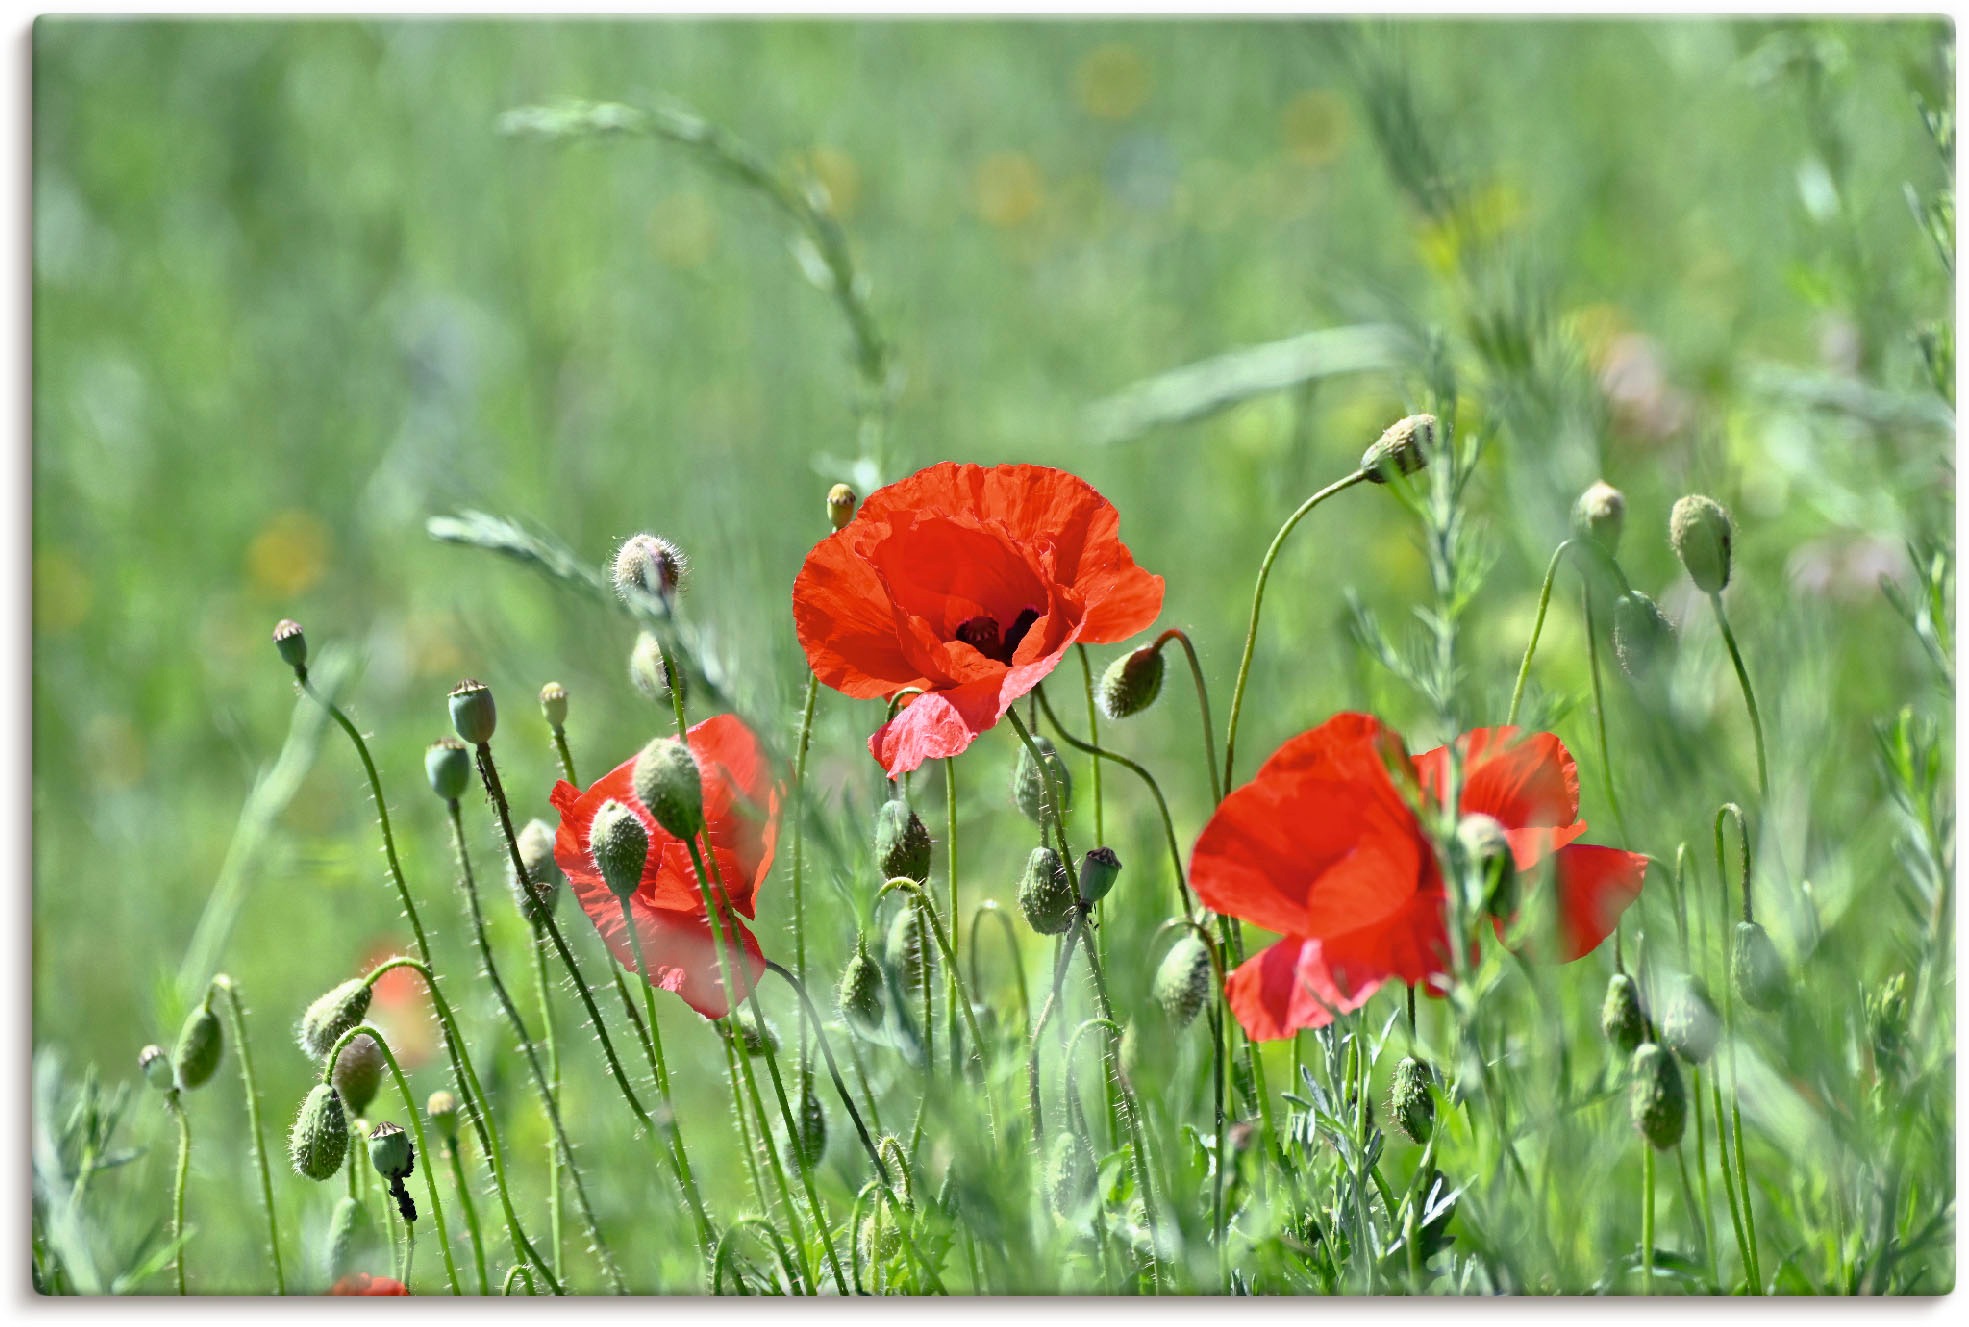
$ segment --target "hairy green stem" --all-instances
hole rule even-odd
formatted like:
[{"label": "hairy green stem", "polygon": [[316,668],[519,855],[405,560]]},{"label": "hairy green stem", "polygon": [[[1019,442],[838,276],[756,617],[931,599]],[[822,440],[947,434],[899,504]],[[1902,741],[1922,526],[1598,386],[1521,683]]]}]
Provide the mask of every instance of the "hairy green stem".
[{"label": "hairy green stem", "polygon": [[1197,652],[1187,633],[1177,628],[1169,628],[1162,632],[1153,643],[1157,649],[1172,639],[1179,642],[1184,652],[1198,701],[1206,768],[1213,806],[1221,802],[1223,794],[1215,753],[1214,728],[1211,716],[1207,685]]},{"label": "hairy green stem", "polygon": [[1767,802],[1769,797],[1769,783],[1763,727],[1754,691],[1740,650],[1723,605],[1720,592],[1710,594],[1709,598],[1745,700],[1753,733],[1760,799]]},{"label": "hairy green stem", "polygon": [[245,1011],[236,989],[228,975],[221,973],[212,980],[212,986],[223,992],[229,1021],[238,1052],[252,1146],[267,1225],[268,1241],[278,1295],[286,1295],[278,1225],[262,1128],[259,1098],[245,1023]]},{"label": "hairy green stem", "polygon": [[463,1214],[474,1256],[480,1295],[489,1295],[490,1286],[479,1219],[456,1139],[452,1137],[444,1140],[444,1151],[451,1169],[455,1188]]},{"label": "hairy green stem", "polygon": [[174,1088],[165,1095],[166,1105],[175,1122],[179,1142],[173,1191],[173,1262],[177,1293],[181,1298],[187,1294],[185,1256],[185,1209],[191,1139],[187,1113],[178,1090]]}]

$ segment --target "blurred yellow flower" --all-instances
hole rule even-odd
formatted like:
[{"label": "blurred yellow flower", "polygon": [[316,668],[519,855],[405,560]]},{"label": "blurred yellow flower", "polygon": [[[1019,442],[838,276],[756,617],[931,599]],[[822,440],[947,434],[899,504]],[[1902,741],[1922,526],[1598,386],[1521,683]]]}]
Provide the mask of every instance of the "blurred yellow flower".
[{"label": "blurred yellow flower", "polygon": [[1280,128],[1287,150],[1298,161],[1309,166],[1324,166],[1338,157],[1346,141],[1349,119],[1346,104],[1339,95],[1325,89],[1312,89],[1300,93],[1285,105],[1280,112]]},{"label": "blurred yellow flower", "polygon": [[320,580],[326,569],[330,540],[329,528],[311,512],[291,510],[275,514],[252,540],[247,549],[247,576],[254,587],[274,597],[291,597],[305,592]]},{"label": "blurred yellow flower", "polygon": [[697,268],[711,256],[717,237],[717,220],[713,209],[702,194],[693,190],[667,195],[652,208],[648,222],[651,241],[658,257],[669,266],[681,269]]},{"label": "blurred yellow flower", "polygon": [[1015,228],[1027,222],[1038,212],[1044,201],[1043,183],[1038,168],[1027,155],[1015,151],[991,153],[977,168],[974,181],[975,202],[979,214],[988,224],[1001,229]]},{"label": "blurred yellow flower", "polygon": [[1147,101],[1152,85],[1152,79],[1146,61],[1132,45],[1111,43],[1096,48],[1081,61],[1075,75],[1076,94],[1081,105],[1088,114],[1103,120],[1122,121],[1134,116]]},{"label": "blurred yellow flower", "polygon": [[87,617],[93,598],[91,580],[77,561],[64,550],[52,549],[36,553],[33,564],[33,619],[36,632],[49,635],[65,634],[81,624]]}]

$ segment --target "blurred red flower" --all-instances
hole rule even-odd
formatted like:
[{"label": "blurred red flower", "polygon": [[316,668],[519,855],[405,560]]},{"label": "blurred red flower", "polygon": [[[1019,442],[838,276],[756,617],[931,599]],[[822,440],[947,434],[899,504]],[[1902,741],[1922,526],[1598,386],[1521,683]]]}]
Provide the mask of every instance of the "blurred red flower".
[{"label": "blurred red flower", "polygon": [[347,1274],[336,1282],[329,1293],[336,1296],[406,1296],[410,1293],[404,1283],[392,1278],[374,1276],[361,1272]]},{"label": "blurred red flower", "polygon": [[[616,896],[609,891],[589,846],[590,825],[604,801],[616,800],[636,814],[649,834],[650,851],[631,909],[653,985],[676,993],[706,1018],[724,1017],[729,1007],[709,918],[686,844],[663,830],[634,791],[632,757],[582,792],[564,781],[557,784],[550,797],[561,818],[555,844],[556,862],[569,879],[575,897],[616,958],[629,972],[636,972],[636,959]],[[781,792],[763,748],[751,730],[738,718],[720,714],[690,728],[687,743],[702,772],[705,821],[715,863],[714,884],[721,877],[732,909],[747,918],[755,917],[755,896],[774,859]],[[763,955],[753,934],[728,912],[723,919],[728,940],[735,932],[739,948],[730,955],[742,1000],[765,969]]]},{"label": "blurred red flower", "polygon": [[[438,1049],[436,1019],[423,978],[410,967],[395,967],[374,982],[370,1017],[386,1034],[390,1046],[407,1072],[428,1062]],[[388,960],[410,952],[401,942],[381,937],[367,946],[367,957],[360,970],[367,972]]]},{"label": "blurred red flower", "polygon": [[818,680],[852,697],[888,699],[912,687],[921,693],[870,738],[869,749],[892,777],[961,751],[1047,676],[1072,644],[1119,642],[1151,625],[1162,606],[1163,580],[1140,569],[1118,536],[1119,517],[1114,507],[1082,479],[1054,468],[1029,465],[980,466],[945,462],[870,494],[850,523],[812,549],[794,583],[793,604],[797,634]]},{"label": "blurred red flower", "polygon": [[[1277,1040],[1359,1008],[1389,978],[1432,989],[1444,984],[1451,964],[1444,885],[1433,848],[1414,806],[1441,803],[1448,761],[1443,747],[1409,758],[1399,737],[1370,715],[1341,714],[1285,743],[1247,784],[1229,795],[1203,830],[1193,852],[1191,879],[1200,899],[1220,913],[1245,920],[1284,937],[1227,975],[1228,1004],[1252,1038]],[[1533,955],[1568,963],[1599,946],[1640,891],[1648,861],[1642,854],[1575,842],[1587,828],[1578,818],[1578,776],[1573,759],[1555,735],[1492,727],[1469,732],[1457,741],[1463,773],[1457,814],[1491,816],[1503,828],[1524,887],[1520,899],[1552,919],[1553,932]]]}]

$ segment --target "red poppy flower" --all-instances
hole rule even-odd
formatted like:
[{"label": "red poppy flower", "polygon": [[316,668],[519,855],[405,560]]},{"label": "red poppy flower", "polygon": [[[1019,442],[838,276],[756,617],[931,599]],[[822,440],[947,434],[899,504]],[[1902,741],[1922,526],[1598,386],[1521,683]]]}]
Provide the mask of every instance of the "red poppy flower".
[{"label": "red poppy flower", "polygon": [[[1193,853],[1191,880],[1200,899],[1220,913],[1249,921],[1284,937],[1227,975],[1226,995],[1232,1009],[1252,1038],[1278,1039],[1359,1008],[1390,978],[1431,989],[1443,987],[1451,964],[1444,885],[1432,846],[1414,808],[1418,798],[1441,799],[1448,758],[1442,747],[1410,759],[1396,734],[1370,716],[1343,713],[1281,746],[1250,783],[1229,794],[1202,832]],[[1555,926],[1542,954],[1567,963],[1597,948],[1641,889],[1648,859],[1640,854],[1575,842],[1587,828],[1578,818],[1578,776],[1572,757],[1554,735],[1498,728],[1474,730],[1457,741],[1464,774],[1457,814],[1491,816],[1503,827],[1526,891],[1543,887],[1549,860],[1552,896],[1538,901]]]},{"label": "red poppy flower", "polygon": [[[616,896],[609,891],[589,846],[590,828],[598,810],[610,799],[623,804],[643,822],[651,844],[639,887],[629,901],[652,984],[676,993],[707,1019],[723,1017],[729,1010],[716,943],[687,845],[664,831],[634,791],[633,758],[601,777],[585,793],[563,781],[555,786],[550,799],[561,815],[554,855],[578,902],[617,959],[629,972],[636,972],[636,959]],[[754,918],[756,891],[770,869],[776,845],[780,788],[761,743],[741,719],[720,714],[690,728],[687,743],[702,772],[704,813],[713,856],[705,863],[723,883],[732,911]],[[735,934],[738,948],[729,956],[742,1000],[766,968],[757,940],[728,910],[722,920],[728,941]]]},{"label": "red poppy flower", "polygon": [[337,1296],[406,1296],[410,1293],[404,1283],[393,1278],[373,1276],[362,1272],[355,1272],[344,1276],[335,1282],[329,1294]]},{"label": "red poppy flower", "polygon": [[1148,628],[1161,609],[1163,580],[1140,569],[1118,536],[1119,513],[1079,477],[1043,466],[940,463],[869,495],[849,524],[812,549],[794,583],[793,604],[797,633],[814,673],[827,686],[857,698],[889,698],[911,688],[921,693],[870,738],[870,750],[892,777],[961,751],[1045,678],[1072,644],[1117,642]]}]

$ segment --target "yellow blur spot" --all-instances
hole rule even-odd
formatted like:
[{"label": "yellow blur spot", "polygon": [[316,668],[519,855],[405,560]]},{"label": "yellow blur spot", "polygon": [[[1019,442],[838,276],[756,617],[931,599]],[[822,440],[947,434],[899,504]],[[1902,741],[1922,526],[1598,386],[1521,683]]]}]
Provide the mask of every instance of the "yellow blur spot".
[{"label": "yellow blur spot", "polygon": [[138,733],[128,719],[120,715],[98,714],[89,720],[83,731],[83,744],[97,788],[106,791],[121,791],[135,786],[142,781],[145,771],[145,748]]},{"label": "yellow blur spot", "polygon": [[36,632],[49,635],[61,635],[73,630],[86,619],[92,602],[92,587],[89,577],[73,557],[59,549],[36,554],[33,565],[33,619]]},{"label": "yellow blur spot", "polygon": [[247,577],[258,589],[276,597],[290,597],[305,592],[320,580],[326,569],[330,539],[326,524],[309,512],[292,510],[276,514],[251,541],[247,550]]},{"label": "yellow blur spot", "polygon": [[458,624],[450,614],[416,614],[406,625],[408,663],[414,675],[421,678],[439,677],[454,678],[465,671],[465,660],[456,642],[459,634]]},{"label": "yellow blur spot", "polygon": [[848,155],[834,148],[819,146],[800,157],[797,163],[801,171],[824,191],[827,201],[827,210],[838,219],[849,220],[855,212],[859,201],[861,184],[858,166]]},{"label": "yellow blur spot", "polygon": [[1288,152],[1300,163],[1310,166],[1325,166],[1337,158],[1345,143],[1350,122],[1345,102],[1339,95],[1323,89],[1314,89],[1300,93],[1285,105],[1280,114],[1280,130]]},{"label": "yellow blur spot", "polygon": [[706,262],[715,248],[717,233],[716,216],[709,202],[699,192],[690,191],[670,195],[656,204],[649,217],[650,238],[657,256],[669,266],[680,269],[692,269]]},{"label": "yellow blur spot", "polygon": [[1152,78],[1146,63],[1138,51],[1130,45],[1116,43],[1099,46],[1080,62],[1075,77],[1076,93],[1081,106],[1089,114],[1102,120],[1123,121],[1135,115],[1147,101],[1152,85]]},{"label": "yellow blur spot", "polygon": [[1472,193],[1461,208],[1446,218],[1422,223],[1418,229],[1418,246],[1425,264],[1441,276],[1456,270],[1464,253],[1487,246],[1517,227],[1526,215],[1524,197],[1509,184],[1493,183]]},{"label": "yellow blur spot", "polygon": [[1628,321],[1617,306],[1605,302],[1585,306],[1573,312],[1568,321],[1591,366],[1597,370],[1604,366],[1615,339],[1629,329]]},{"label": "yellow blur spot", "polygon": [[1025,154],[1017,152],[996,152],[985,158],[976,171],[974,189],[976,207],[980,215],[988,224],[1001,229],[1017,228],[1027,222],[1038,212],[1044,201],[1043,183],[1037,167]]}]

